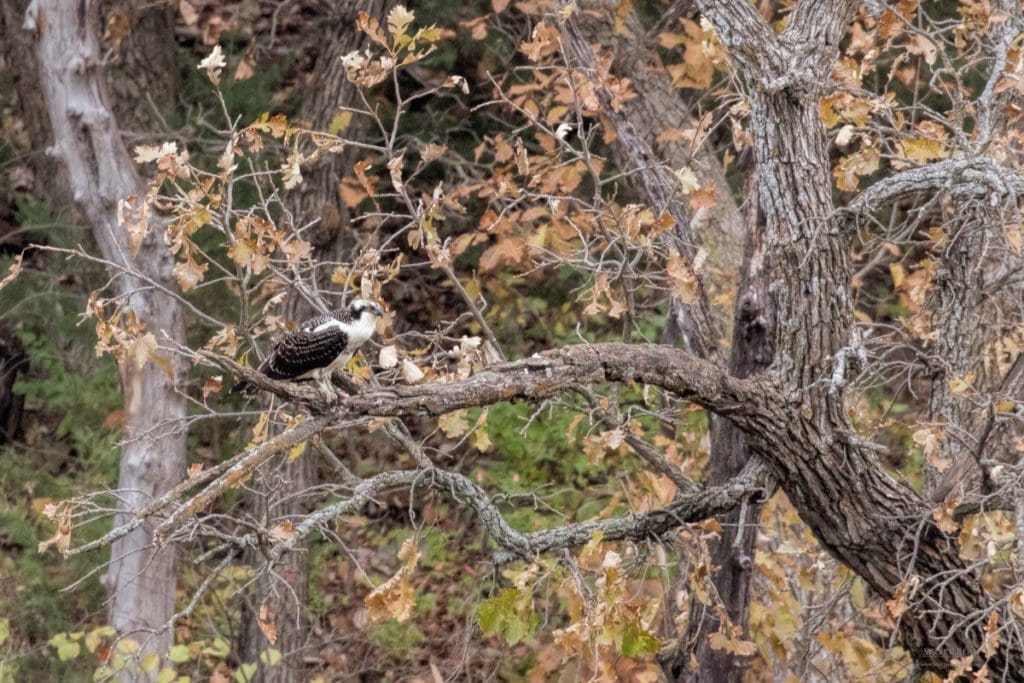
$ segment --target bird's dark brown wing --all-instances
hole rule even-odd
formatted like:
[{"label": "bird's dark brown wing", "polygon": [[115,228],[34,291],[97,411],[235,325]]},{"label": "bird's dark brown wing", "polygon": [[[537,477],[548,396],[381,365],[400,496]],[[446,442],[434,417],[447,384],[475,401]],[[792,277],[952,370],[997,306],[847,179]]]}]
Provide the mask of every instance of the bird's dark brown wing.
[{"label": "bird's dark brown wing", "polygon": [[319,332],[299,330],[290,333],[281,339],[273,351],[260,366],[259,370],[271,379],[291,379],[316,369],[325,367],[335,360],[347,347],[347,335],[339,329],[332,327]]}]

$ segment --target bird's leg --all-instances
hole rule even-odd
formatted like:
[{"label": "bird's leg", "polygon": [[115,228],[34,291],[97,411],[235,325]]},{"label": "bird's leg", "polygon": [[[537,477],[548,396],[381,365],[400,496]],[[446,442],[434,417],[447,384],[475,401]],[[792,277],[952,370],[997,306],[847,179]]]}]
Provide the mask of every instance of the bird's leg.
[{"label": "bird's leg", "polygon": [[328,403],[332,404],[338,402],[338,395],[331,380],[332,371],[329,367],[318,370],[316,374],[317,378],[317,384],[320,391]]}]

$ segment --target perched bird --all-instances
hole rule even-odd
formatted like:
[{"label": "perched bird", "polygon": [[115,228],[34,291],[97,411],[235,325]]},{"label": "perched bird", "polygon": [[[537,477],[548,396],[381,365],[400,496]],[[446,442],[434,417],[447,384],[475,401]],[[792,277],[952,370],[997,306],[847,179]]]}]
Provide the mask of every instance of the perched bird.
[{"label": "perched bird", "polygon": [[[355,299],[344,308],[307,320],[279,340],[273,350],[257,369],[271,379],[299,380],[314,379],[325,395],[333,397],[335,393],[331,381],[333,371],[344,366],[356,351],[374,335],[376,320],[384,314],[378,303],[364,299]],[[244,380],[234,387],[233,391],[252,389],[250,385]]]}]

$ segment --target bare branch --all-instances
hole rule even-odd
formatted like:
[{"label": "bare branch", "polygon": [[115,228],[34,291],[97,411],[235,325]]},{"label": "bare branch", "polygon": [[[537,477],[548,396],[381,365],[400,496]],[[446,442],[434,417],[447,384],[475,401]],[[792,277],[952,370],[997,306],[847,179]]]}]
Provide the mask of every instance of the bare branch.
[{"label": "bare branch", "polygon": [[989,157],[957,157],[898,172],[866,188],[843,210],[857,216],[910,196],[948,192],[956,198],[988,198],[996,201],[1001,196],[1017,197],[1024,193],[1024,183],[1016,173],[1002,167]]}]

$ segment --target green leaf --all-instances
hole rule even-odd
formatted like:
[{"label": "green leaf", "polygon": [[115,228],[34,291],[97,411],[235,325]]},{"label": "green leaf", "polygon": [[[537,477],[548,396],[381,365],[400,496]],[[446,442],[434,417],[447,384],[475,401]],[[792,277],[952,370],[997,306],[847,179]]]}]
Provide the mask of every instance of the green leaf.
[{"label": "green leaf", "polygon": [[10,633],[10,628],[9,619],[5,618],[0,620],[0,645],[4,644],[8,638]]},{"label": "green leaf", "polygon": [[260,653],[259,657],[264,666],[273,666],[279,663],[282,659],[282,655],[280,651],[274,648],[268,648]]},{"label": "green leaf", "polygon": [[226,640],[218,637],[214,639],[210,645],[202,650],[203,654],[223,659],[227,657],[230,653],[230,646]]},{"label": "green leaf", "polygon": [[461,409],[441,415],[438,419],[438,426],[448,438],[458,438],[465,434],[469,428],[469,424],[466,418],[466,409]]},{"label": "green leaf", "polygon": [[175,645],[170,649],[169,656],[169,660],[174,663],[183,663],[189,661],[190,657],[188,646],[182,645]]},{"label": "green leaf", "polygon": [[660,646],[660,641],[653,635],[647,631],[636,621],[629,621],[624,626],[621,648],[621,654],[628,657],[636,657],[658,653]]},{"label": "green leaf", "polygon": [[233,677],[238,683],[247,683],[254,680],[257,672],[257,664],[253,662],[243,664],[234,672]]},{"label": "green leaf", "polygon": [[157,676],[156,683],[172,683],[175,679],[177,675],[176,671],[172,668],[164,668],[159,672]]},{"label": "green leaf", "polygon": [[142,671],[149,673],[156,671],[160,663],[159,656],[155,653],[150,652],[143,657],[140,663],[140,667]]},{"label": "green leaf", "polygon": [[478,610],[478,617],[481,628],[485,635],[502,635],[509,644],[515,644],[523,641],[532,635],[539,624],[539,618],[534,611],[532,593],[514,588],[504,588],[497,596],[481,601]]},{"label": "green leaf", "polygon": [[48,641],[50,645],[56,649],[57,655],[60,661],[67,661],[76,657],[80,653],[81,649],[79,643],[72,641],[67,633],[58,633]]},{"label": "green leaf", "polygon": [[77,657],[81,650],[79,643],[66,640],[57,646],[57,654],[60,661],[67,661],[76,657]]}]

